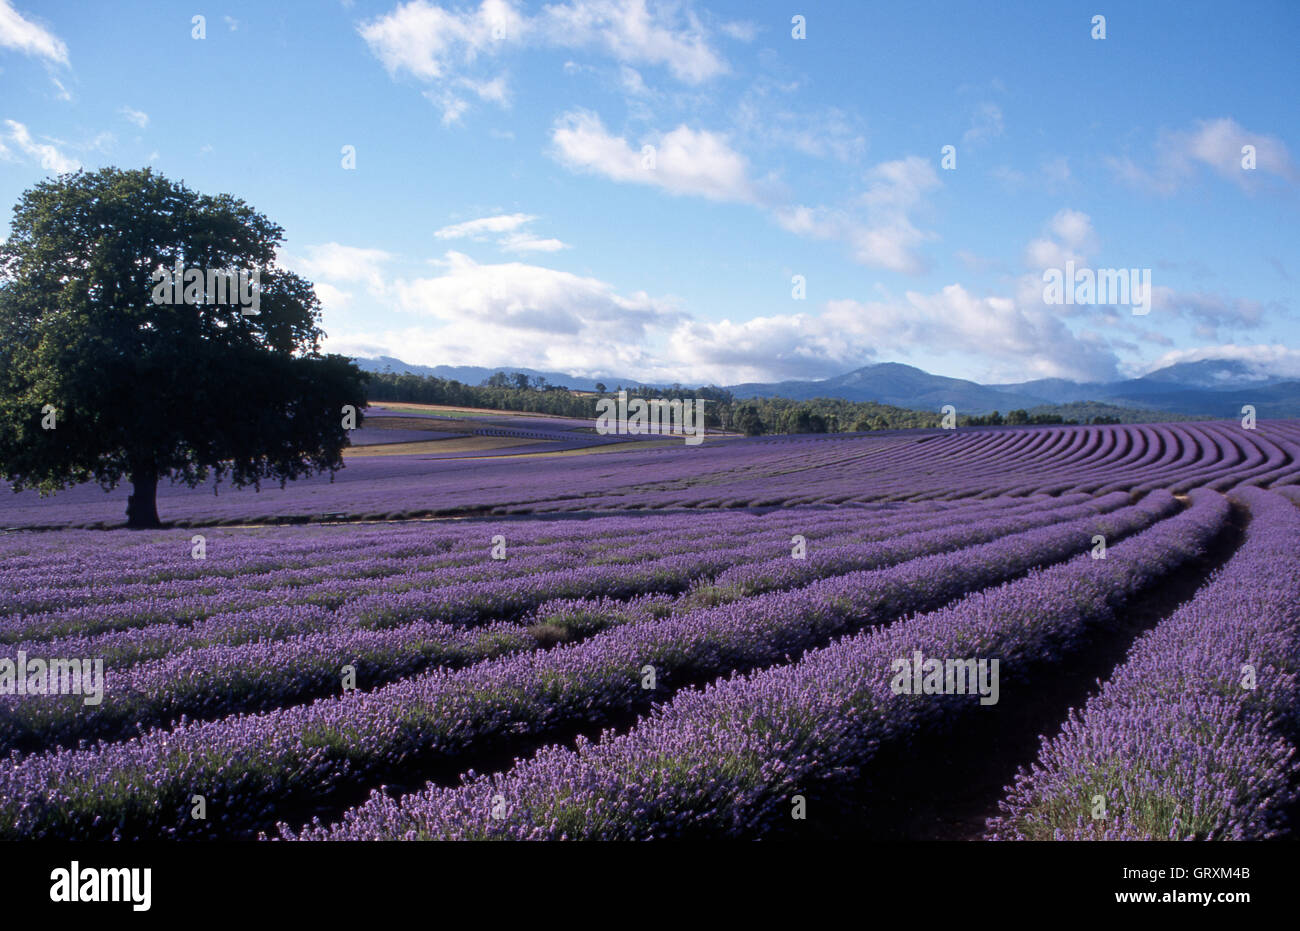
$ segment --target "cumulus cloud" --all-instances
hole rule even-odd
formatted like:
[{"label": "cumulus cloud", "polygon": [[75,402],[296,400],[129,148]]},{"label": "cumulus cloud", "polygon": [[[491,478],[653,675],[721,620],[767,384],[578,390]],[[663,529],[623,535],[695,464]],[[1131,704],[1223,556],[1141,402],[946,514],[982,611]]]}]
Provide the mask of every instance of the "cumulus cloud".
[{"label": "cumulus cloud", "polygon": [[148,114],[132,108],[128,106],[122,106],[119,111],[128,121],[134,124],[141,129],[147,128],[149,122],[149,118]]},{"label": "cumulus cloud", "polygon": [[[1153,162],[1148,168],[1128,156],[1108,158],[1108,163],[1118,178],[1132,186],[1158,194],[1168,196],[1193,179],[1200,168],[1208,168],[1249,192],[1259,187],[1261,175],[1267,174],[1294,186],[1300,178],[1286,144],[1274,136],[1247,130],[1234,120],[1227,117],[1197,121],[1191,129],[1176,132],[1162,131],[1155,141]],[[1243,168],[1243,146],[1254,146],[1256,169]]]},{"label": "cumulus cloud", "polygon": [[[378,332],[361,327],[337,335],[342,342],[371,346],[412,362],[531,366],[587,374],[615,371],[645,380],[727,384],[795,378],[818,379],[873,361],[909,361],[940,373],[959,367],[972,377],[998,383],[1050,376],[1088,382],[1121,378],[1120,358],[1154,345],[1166,353],[1161,364],[1193,358],[1247,358],[1276,369],[1295,362],[1299,353],[1274,347],[1211,347],[1200,356],[1175,348],[1189,332],[1208,345],[1216,329],[1263,326],[1277,307],[1212,294],[1156,288],[1150,318],[1135,317],[1125,308],[1089,306],[1067,312],[1043,302],[1041,275],[1032,269],[983,294],[956,282],[934,290],[910,290],[873,299],[836,297],[813,308],[741,319],[703,319],[687,312],[669,295],[626,293],[599,279],[519,261],[480,263],[455,250],[437,262],[438,274],[393,280],[381,297],[387,305],[420,318],[421,324]],[[923,171],[905,161],[877,165],[857,206],[884,216],[914,205],[932,185]],[[1040,237],[1027,248],[1027,261],[1088,256],[1099,247],[1091,218],[1079,210],[1063,209],[1046,220]],[[526,235],[533,215],[504,213],[463,221],[437,230],[437,239],[499,242]],[[802,207],[784,215],[790,229],[799,235],[821,236],[828,216]],[[355,304],[350,294],[323,293],[330,306]],[[308,253],[336,269],[347,262],[327,263],[333,252],[324,249]],[[971,357],[978,358],[981,369],[971,371]]]},{"label": "cumulus cloud", "polygon": [[554,252],[568,248],[567,244],[555,238],[537,238],[525,233],[515,233],[507,236],[500,240],[499,244],[503,250],[513,252]]},{"label": "cumulus cloud", "polygon": [[69,63],[67,46],[53,32],[20,14],[8,0],[0,0],[0,46],[42,59],[49,63],[67,66]]},{"label": "cumulus cloud", "polygon": [[1047,224],[1046,235],[1032,240],[1026,248],[1024,260],[1026,265],[1035,270],[1064,268],[1066,261],[1072,261],[1081,267],[1098,246],[1090,218],[1087,214],[1067,208],[1056,213]]},{"label": "cumulus cloud", "polygon": [[718,29],[730,38],[743,42],[752,42],[758,35],[758,25],[748,21],[728,21],[720,24]]},{"label": "cumulus cloud", "polygon": [[353,294],[323,281],[313,282],[315,292],[320,300],[324,309],[328,311],[338,311],[345,310],[352,304]]},{"label": "cumulus cloud", "polygon": [[572,336],[592,327],[618,331],[621,339],[635,341],[645,336],[648,327],[678,314],[667,302],[657,301],[642,292],[626,297],[617,294],[611,286],[597,279],[523,263],[480,264],[462,253],[449,251],[442,262],[446,273],[433,278],[399,281],[395,285],[398,308],[454,323],[471,320],[501,328]]},{"label": "cumulus cloud", "polygon": [[[913,358],[966,360],[977,344],[991,374],[1006,380],[1050,376],[1092,380],[1116,377],[1114,348],[1093,334],[1076,335],[1044,305],[999,295],[980,296],[955,283],[932,293],[908,291],[903,297],[872,301],[831,300],[814,311],[759,316],[746,320],[700,320],[686,313],[672,297],[623,292],[599,279],[522,262],[481,263],[452,250],[439,261],[437,275],[395,279],[382,296],[391,307],[419,317],[421,324],[380,331],[359,328],[338,333],[330,348],[363,344],[412,362],[531,366],[586,374],[616,370],[641,379],[723,384],[784,378],[818,378],[864,364],[869,359]],[[328,306],[355,304],[349,293],[321,292]]]},{"label": "cumulus cloud", "polygon": [[426,359],[487,365],[527,365],[582,373],[615,370],[670,376],[663,341],[683,316],[671,299],[652,297],[644,292],[624,294],[599,279],[520,262],[480,264],[462,253],[449,251],[440,262],[440,275],[394,281],[390,295],[396,309],[420,317],[420,325],[381,332],[340,333],[333,345],[360,343],[384,347],[385,353],[410,360]]},{"label": "cumulus cloud", "polygon": [[852,162],[859,158],[867,148],[866,136],[856,117],[837,108],[812,109],[804,106],[795,106],[782,99],[782,93],[790,93],[791,88],[766,80],[759,82],[746,93],[735,107],[734,122],[749,144],[760,147],[790,149],[814,158],[831,158],[843,162]]},{"label": "cumulus cloud", "polygon": [[480,218],[447,226],[434,232],[435,238],[447,240],[466,239],[480,242],[494,240],[502,250],[513,252],[553,252],[568,248],[567,244],[555,238],[539,238],[522,228],[538,217],[521,213],[516,213]]},{"label": "cumulus cloud", "polygon": [[984,102],[974,109],[971,125],[962,136],[962,143],[967,146],[978,147],[1002,135],[1004,128],[1003,114],[1000,107],[990,102]]},{"label": "cumulus cloud", "polygon": [[841,241],[849,245],[853,259],[861,264],[907,274],[920,274],[927,268],[917,249],[924,243],[935,238],[933,233],[919,229],[909,215],[940,182],[931,162],[916,156],[880,163],[868,173],[868,188],[852,209],[796,206],[777,209],[775,215],[778,223],[790,232],[811,238]]},{"label": "cumulus cloud", "polygon": [[1152,313],[1164,318],[1179,317],[1193,326],[1195,335],[1200,338],[1216,338],[1221,330],[1251,329],[1263,325],[1271,314],[1285,314],[1286,308],[1275,302],[1266,303],[1242,298],[1233,298],[1220,294],[1183,291],[1161,285],[1152,288]]},{"label": "cumulus cloud", "polygon": [[64,154],[53,144],[36,142],[25,125],[12,120],[5,120],[4,124],[8,129],[8,138],[19,150],[31,158],[37,160],[42,168],[59,174],[78,170],[81,166],[79,161]]},{"label": "cumulus cloud", "polygon": [[1300,350],[1277,344],[1244,345],[1230,343],[1218,345],[1170,350],[1144,368],[1148,373],[1178,363],[1225,359],[1246,363],[1261,379],[1268,376],[1296,379],[1300,379]]},{"label": "cumulus cloud", "polygon": [[535,216],[519,213],[481,218],[450,225],[435,231],[434,236],[440,239],[484,238],[485,234],[511,232],[535,219]]},{"label": "cumulus cloud", "polygon": [[727,65],[709,43],[707,34],[699,18],[686,4],[659,4],[651,11],[644,0],[570,0],[566,3],[548,4],[532,23],[543,44],[570,48],[597,47],[619,62],[664,66],[679,80],[691,84],[700,84],[727,71]]},{"label": "cumulus cloud", "polygon": [[725,135],[682,125],[667,133],[648,137],[636,148],[626,138],[610,133],[596,114],[582,109],[564,114],[556,123],[552,132],[553,156],[570,169],[597,174],[616,181],[654,186],[676,195],[692,195],[718,201],[759,203],[761,198],[751,177],[748,161],[731,147]]},{"label": "cumulus cloud", "polygon": [[695,86],[727,71],[726,64],[711,45],[703,24],[688,4],[660,4],[650,8],[644,0],[577,0],[548,4],[531,17],[512,0],[481,0],[478,6],[456,10],[422,0],[411,0],[372,20],[360,24],[358,31],[372,52],[393,76],[407,74],[438,87],[426,95],[444,110],[444,123],[456,122],[470,105],[454,89],[468,89],[483,99],[505,105],[509,100],[509,89],[504,74],[487,81],[476,76],[484,63],[524,48],[592,49],[623,65],[663,66],[679,81]]},{"label": "cumulus cloud", "polygon": [[303,256],[284,256],[284,264],[312,280],[322,279],[328,282],[354,282],[363,284],[377,295],[385,292],[389,276],[385,266],[395,258],[384,250],[348,246],[335,242],[307,246]]},{"label": "cumulus cloud", "polygon": [[458,64],[468,64],[498,43],[517,44],[522,37],[523,17],[509,0],[484,0],[477,9],[454,11],[419,0],[398,6],[389,13],[369,22],[361,24],[358,31],[371,50],[391,74],[406,72],[420,79],[431,80],[439,79]]},{"label": "cumulus cloud", "polygon": [[[1211,293],[1182,290],[1155,282],[1156,274],[1152,273],[1149,321],[1160,320],[1162,326],[1172,319],[1179,319],[1191,326],[1194,334],[1201,339],[1215,338],[1221,329],[1253,328],[1262,325],[1270,314],[1286,312],[1277,302],[1268,303]],[[1073,262],[1077,270],[1093,268],[1092,258],[1098,249],[1098,240],[1091,219],[1087,214],[1067,208],[1060,211],[1049,220],[1042,236],[1031,241],[1025,249],[1024,263],[1032,271],[1016,281],[1017,300],[1027,304],[1037,295],[1041,302],[1044,285],[1041,273],[1048,269],[1065,269],[1067,262]],[[1061,304],[1054,308],[1059,315],[1088,316],[1096,321],[1110,325],[1134,323],[1114,307],[1099,305]],[[1197,263],[1187,263],[1182,273],[1196,277],[1205,276]],[[1175,263],[1156,263],[1158,269],[1176,269],[1182,267]],[[1144,340],[1160,342],[1159,337],[1145,333]]]},{"label": "cumulus cloud", "polygon": [[957,283],[931,293],[908,291],[903,297],[877,301],[837,300],[827,301],[818,312],[758,317],[744,321],[686,321],[671,340],[687,372],[706,372],[723,383],[794,378],[820,378],[876,360],[885,361],[922,355],[926,360],[969,358],[972,346],[978,346],[991,378],[1010,380],[1038,377],[1063,377],[1084,380],[1112,379],[1117,371],[1114,354],[1104,342],[1075,334],[1043,306],[1024,305],[1003,296],[976,296]]}]

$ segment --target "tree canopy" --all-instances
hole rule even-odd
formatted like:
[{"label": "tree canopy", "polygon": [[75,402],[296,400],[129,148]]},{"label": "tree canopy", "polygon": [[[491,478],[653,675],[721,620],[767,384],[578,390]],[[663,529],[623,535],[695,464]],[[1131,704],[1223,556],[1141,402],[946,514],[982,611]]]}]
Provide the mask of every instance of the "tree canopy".
[{"label": "tree canopy", "polygon": [[[0,249],[0,471],[17,489],[36,488],[45,493],[93,479],[109,490],[128,477],[134,486],[127,513],[129,526],[157,526],[156,485],[163,476],[194,486],[213,475],[239,486],[339,469],[347,439],[344,407],[353,406],[357,425],[365,402],[365,376],[346,357],[321,354],[320,305],[311,283],[275,264],[284,231],[250,206],[229,194],[203,195],[152,171],[108,168],[49,179],[24,192],[14,210],[10,236]],[[186,288],[159,289],[171,271],[184,269]],[[230,289],[212,287],[214,271],[232,276]]]}]

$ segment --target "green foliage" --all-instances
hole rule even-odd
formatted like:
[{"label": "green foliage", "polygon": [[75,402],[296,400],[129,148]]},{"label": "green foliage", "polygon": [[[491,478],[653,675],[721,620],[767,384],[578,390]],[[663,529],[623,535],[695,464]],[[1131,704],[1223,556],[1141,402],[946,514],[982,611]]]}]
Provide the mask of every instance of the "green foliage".
[{"label": "green foliage", "polygon": [[[108,489],[130,475],[151,513],[155,481],[165,475],[194,486],[214,473],[240,486],[338,468],[347,438],[340,409],[346,404],[363,407],[365,376],[345,357],[320,355],[319,303],[310,283],[274,264],[283,230],[231,195],[204,196],[149,170],[104,169],[45,180],[23,194],[14,210],[10,236],[0,249],[0,471],[16,488],[31,487],[47,492],[92,479]],[[234,293],[224,301],[190,304],[154,303],[155,272],[178,264],[187,269],[235,269],[260,272],[260,314],[246,317]],[[46,404],[55,410],[55,429],[41,427]]]},{"label": "green foliage", "polygon": [[1082,423],[1125,424],[1205,420],[1210,418],[1203,416],[1144,409],[1129,408],[1107,403],[1091,401],[1081,401],[1035,408],[1030,411],[1031,416],[1048,412],[1068,419],[1067,422]]},{"label": "green foliage", "polygon": [[[740,400],[724,389],[713,386],[692,389],[674,388],[628,388],[628,398],[704,398],[707,426],[755,436],[773,434],[859,432],[940,427],[941,415],[937,412],[911,410],[872,402],[856,402],[831,398],[799,400],[777,397]],[[372,376],[370,398],[379,401],[401,401],[543,413],[595,420],[598,396],[576,392],[519,374],[499,371],[478,387],[436,377],[386,373]],[[1151,411],[1141,411],[1091,402],[1013,410],[1005,415],[995,411],[987,415],[964,415],[957,419],[960,426],[1077,424],[1082,423],[1132,423],[1185,418]]]}]

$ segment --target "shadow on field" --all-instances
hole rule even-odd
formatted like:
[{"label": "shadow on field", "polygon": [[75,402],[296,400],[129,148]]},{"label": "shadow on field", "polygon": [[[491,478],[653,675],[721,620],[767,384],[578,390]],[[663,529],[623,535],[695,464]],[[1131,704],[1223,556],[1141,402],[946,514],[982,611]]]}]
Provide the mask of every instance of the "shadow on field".
[{"label": "shadow on field", "polygon": [[[970,710],[942,732],[929,732],[908,746],[883,748],[858,780],[826,790],[806,792],[808,820],[780,823],[771,839],[848,839],[878,841],[980,840],[986,819],[998,813],[998,804],[1019,770],[1037,759],[1041,735],[1056,735],[1070,708],[1081,707],[1126,655],[1134,640],[1193,597],[1211,573],[1226,563],[1242,542],[1247,514],[1235,505],[1229,523],[1204,556],[1181,568],[1128,605],[1115,625],[1093,628],[1085,644],[1062,663],[1040,663],[1013,678],[1004,677],[999,704]],[[1014,696],[1026,696],[1028,700],[1006,700]]]}]

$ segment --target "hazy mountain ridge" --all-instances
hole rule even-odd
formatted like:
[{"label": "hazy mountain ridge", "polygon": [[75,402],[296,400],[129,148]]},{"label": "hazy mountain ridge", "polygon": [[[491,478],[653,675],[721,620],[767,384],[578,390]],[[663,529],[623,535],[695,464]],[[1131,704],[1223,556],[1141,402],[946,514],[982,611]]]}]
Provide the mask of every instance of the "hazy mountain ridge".
[{"label": "hazy mountain ridge", "polygon": [[[852,401],[870,401],[916,410],[936,410],[949,403],[961,414],[983,414],[1088,402],[1192,416],[1237,418],[1245,404],[1254,404],[1260,417],[1300,417],[1300,381],[1273,374],[1238,360],[1216,360],[1178,363],[1134,379],[1105,383],[1081,383],[1063,379],[1041,379],[1020,383],[983,385],[972,381],[932,374],[902,363],[877,363],[822,380],[792,380],[770,383],[746,383],[726,386],[738,399],[780,397],[792,399],[837,398]],[[391,357],[356,359],[363,370],[403,372],[447,378],[476,386],[496,371],[519,372],[578,390],[593,390],[598,382],[610,388],[648,384],[617,375],[586,377],[521,367],[433,366],[412,365]]]},{"label": "hazy mountain ridge", "polygon": [[353,359],[362,370],[370,372],[392,372],[397,374],[408,373],[454,380],[469,385],[478,385],[496,372],[523,373],[531,378],[542,377],[549,383],[579,390],[595,390],[595,385],[604,383],[611,391],[617,386],[637,386],[645,384],[634,379],[610,375],[598,375],[593,377],[577,376],[562,372],[537,370],[532,368],[511,366],[495,367],[438,365],[430,366],[407,363],[393,357],[383,356],[374,358],[357,357]]}]

